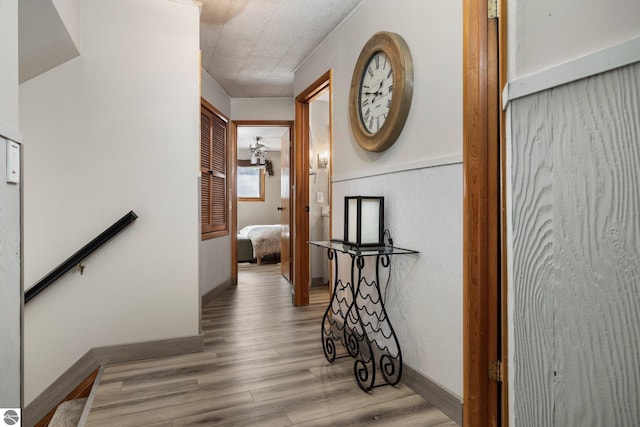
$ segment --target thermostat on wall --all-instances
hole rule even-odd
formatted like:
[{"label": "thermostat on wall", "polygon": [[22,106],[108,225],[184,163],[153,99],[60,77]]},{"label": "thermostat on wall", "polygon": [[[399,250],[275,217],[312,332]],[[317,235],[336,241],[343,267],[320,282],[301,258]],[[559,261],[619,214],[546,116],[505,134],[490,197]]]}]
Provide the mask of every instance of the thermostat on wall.
[{"label": "thermostat on wall", "polygon": [[7,162],[6,167],[7,173],[7,177],[6,179],[7,183],[19,183],[20,173],[20,147],[18,143],[6,139],[7,143],[7,149],[6,156]]}]

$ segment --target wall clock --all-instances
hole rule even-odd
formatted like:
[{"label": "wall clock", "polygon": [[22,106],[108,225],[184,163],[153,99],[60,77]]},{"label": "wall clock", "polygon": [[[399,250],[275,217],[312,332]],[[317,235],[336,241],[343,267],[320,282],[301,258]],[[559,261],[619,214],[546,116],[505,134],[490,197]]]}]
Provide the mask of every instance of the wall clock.
[{"label": "wall clock", "polygon": [[410,108],[413,91],[413,65],[411,53],[405,41],[400,35],[390,32],[378,32],[369,39],[360,53],[353,72],[349,101],[349,111],[352,131],[359,145],[367,151],[381,152],[393,145],[403,129]]}]

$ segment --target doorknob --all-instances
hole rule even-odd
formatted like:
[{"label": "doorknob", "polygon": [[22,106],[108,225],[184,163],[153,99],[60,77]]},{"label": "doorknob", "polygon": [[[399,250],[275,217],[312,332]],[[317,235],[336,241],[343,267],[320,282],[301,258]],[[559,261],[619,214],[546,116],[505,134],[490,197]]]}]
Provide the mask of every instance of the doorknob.
[{"label": "doorknob", "polygon": [[282,211],[285,209],[281,206],[280,206],[278,207],[277,208],[278,211]]}]

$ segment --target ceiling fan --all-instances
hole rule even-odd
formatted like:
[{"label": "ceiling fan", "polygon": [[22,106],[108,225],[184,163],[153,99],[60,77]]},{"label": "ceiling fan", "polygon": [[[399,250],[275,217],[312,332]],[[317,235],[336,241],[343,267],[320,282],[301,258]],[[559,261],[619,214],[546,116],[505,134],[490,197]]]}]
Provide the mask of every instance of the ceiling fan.
[{"label": "ceiling fan", "polygon": [[251,154],[251,164],[259,164],[264,165],[266,161],[266,156],[269,151],[269,147],[264,144],[260,143],[261,137],[257,136],[253,138],[255,142],[249,145],[249,151]]}]

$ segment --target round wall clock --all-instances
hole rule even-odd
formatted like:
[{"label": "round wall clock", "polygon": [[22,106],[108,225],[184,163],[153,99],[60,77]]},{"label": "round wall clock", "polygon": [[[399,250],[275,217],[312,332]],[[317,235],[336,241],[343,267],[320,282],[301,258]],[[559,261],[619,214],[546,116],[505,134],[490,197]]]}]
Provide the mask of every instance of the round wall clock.
[{"label": "round wall clock", "polygon": [[413,66],[412,57],[407,44],[400,35],[390,32],[378,32],[369,39],[361,51],[353,72],[349,102],[349,113],[353,133],[359,145],[367,151],[381,152],[393,145],[403,129],[410,108],[413,91]]}]

